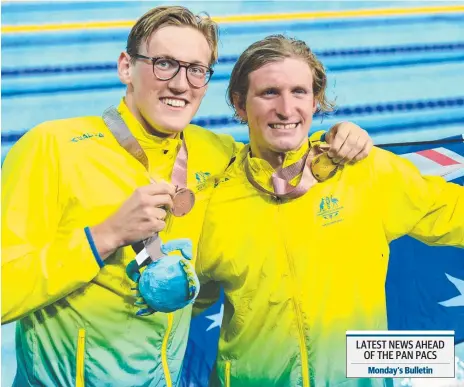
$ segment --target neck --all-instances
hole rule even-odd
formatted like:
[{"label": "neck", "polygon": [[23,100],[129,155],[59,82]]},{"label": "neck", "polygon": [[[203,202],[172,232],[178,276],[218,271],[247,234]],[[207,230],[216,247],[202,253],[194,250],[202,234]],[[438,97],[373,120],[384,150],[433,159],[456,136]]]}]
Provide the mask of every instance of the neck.
[{"label": "neck", "polygon": [[265,149],[258,146],[252,143],[251,142],[250,147],[252,156],[262,159],[266,161],[275,169],[279,168],[283,164],[285,157],[285,152],[276,152],[269,149]]},{"label": "neck", "polygon": [[148,134],[161,138],[175,138],[177,135],[177,133],[165,133],[158,130],[147,122],[140,113],[133,100],[130,95],[126,95],[125,99],[124,99],[127,106],[129,110],[141,125]]},{"label": "neck", "polygon": [[178,133],[165,133],[161,132],[152,126],[140,115],[135,115],[135,116],[145,130],[150,134],[157,137],[162,138],[175,138],[177,134]]}]

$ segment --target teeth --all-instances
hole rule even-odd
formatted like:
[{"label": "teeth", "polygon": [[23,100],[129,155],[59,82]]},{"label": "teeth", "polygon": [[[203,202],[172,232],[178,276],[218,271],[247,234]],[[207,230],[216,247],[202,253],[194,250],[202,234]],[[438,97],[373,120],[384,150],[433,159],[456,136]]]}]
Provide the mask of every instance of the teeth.
[{"label": "teeth", "polygon": [[165,98],[160,100],[167,105],[177,107],[184,107],[186,103],[185,102],[184,100],[173,99],[169,98]]},{"label": "teeth", "polygon": [[270,124],[270,126],[274,129],[292,129],[296,128],[297,124],[298,123],[294,123],[290,124]]}]

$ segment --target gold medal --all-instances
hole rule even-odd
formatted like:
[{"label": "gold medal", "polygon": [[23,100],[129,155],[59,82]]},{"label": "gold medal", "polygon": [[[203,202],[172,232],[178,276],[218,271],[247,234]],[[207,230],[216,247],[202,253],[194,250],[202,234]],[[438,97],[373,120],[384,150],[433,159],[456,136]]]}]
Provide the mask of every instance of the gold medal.
[{"label": "gold medal", "polygon": [[315,178],[320,182],[326,181],[335,175],[339,167],[338,165],[334,163],[332,159],[329,157],[327,152],[318,155],[311,160],[311,171]]}]

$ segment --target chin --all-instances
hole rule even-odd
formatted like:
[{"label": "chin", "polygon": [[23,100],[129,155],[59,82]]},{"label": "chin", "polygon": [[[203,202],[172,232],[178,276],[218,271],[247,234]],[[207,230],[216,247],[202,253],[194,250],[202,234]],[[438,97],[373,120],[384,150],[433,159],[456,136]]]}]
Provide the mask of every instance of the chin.
[{"label": "chin", "polygon": [[181,132],[188,126],[190,122],[188,121],[176,122],[172,122],[173,120],[169,121],[171,122],[164,122],[159,124],[162,124],[158,127],[162,128],[162,132],[167,133],[177,133]]},{"label": "chin", "polygon": [[272,144],[270,145],[270,149],[275,152],[280,153],[288,152],[290,151],[297,150],[301,145],[300,143],[294,142],[287,142],[283,143],[281,142],[277,144]]},{"label": "chin", "polygon": [[268,146],[272,151],[277,152],[287,152],[292,150],[296,150],[303,144],[304,140],[300,137],[296,138],[295,133],[289,133],[285,135],[280,134],[273,136],[269,136],[265,141],[267,142]]}]

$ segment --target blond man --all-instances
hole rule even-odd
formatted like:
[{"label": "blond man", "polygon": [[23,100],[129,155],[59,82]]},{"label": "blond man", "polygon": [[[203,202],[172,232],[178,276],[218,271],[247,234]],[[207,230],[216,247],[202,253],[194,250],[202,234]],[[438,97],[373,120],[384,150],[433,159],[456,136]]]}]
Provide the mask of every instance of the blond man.
[{"label": "blond man", "polygon": [[[190,123],[204,97],[217,57],[217,25],[208,17],[196,16],[184,7],[157,7],[139,19],[129,34],[126,51],[118,59],[118,76],[127,87],[125,96],[117,108],[102,117],[84,117],[46,122],[30,130],[10,151],[3,165],[2,182],[2,323],[18,321],[16,339],[18,369],[14,386],[40,385],[51,386],[173,386],[178,384],[191,315],[191,306],[172,313],[157,313],[144,317],[136,315],[134,284],[125,275],[125,268],[135,255],[130,245],[159,233],[163,242],[185,237],[192,241],[194,257],[211,184],[197,183],[196,176],[209,176],[212,181],[225,170],[239,147],[230,136],[220,136]],[[167,231],[165,219],[179,184],[194,192],[195,205],[188,215],[174,220]],[[368,137],[356,127],[343,125],[344,130],[330,131],[335,156],[342,158],[348,147],[343,145],[351,136],[365,141],[354,147],[361,158],[368,147]],[[186,166],[180,183],[168,184],[159,181],[171,182],[182,148]],[[115,120],[127,130],[121,137],[113,126]]]},{"label": "blond man", "polygon": [[205,217],[196,266],[202,289],[196,305],[200,308],[208,305],[222,285],[225,293],[224,310],[216,366],[211,379],[211,386],[257,387],[270,386],[314,387],[325,386],[336,387],[389,386],[390,379],[346,379],[346,330],[386,330],[385,280],[388,264],[389,242],[407,233],[428,244],[464,247],[464,188],[438,177],[422,177],[412,163],[376,147],[362,162],[339,169],[333,177],[323,182],[317,182],[319,160],[327,160],[308,140],[313,114],[318,110],[331,110],[331,105],[326,97],[326,75],[323,66],[304,42],[277,35],[255,42],[240,56],[232,72],[228,96],[238,115],[249,127],[250,145],[243,148],[212,194]]}]

